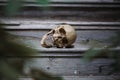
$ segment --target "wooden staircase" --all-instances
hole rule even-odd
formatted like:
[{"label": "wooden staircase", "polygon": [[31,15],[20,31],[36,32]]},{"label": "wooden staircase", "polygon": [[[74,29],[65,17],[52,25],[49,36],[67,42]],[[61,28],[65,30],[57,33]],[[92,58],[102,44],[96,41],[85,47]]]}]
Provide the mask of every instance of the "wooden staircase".
[{"label": "wooden staircase", "polygon": [[[25,64],[24,72],[27,74],[31,68],[35,68],[44,70],[53,74],[61,76],[66,80],[102,80],[100,79],[106,80],[110,80],[119,79],[119,75],[118,73],[108,74],[112,69],[109,65],[115,61],[106,57],[105,56],[96,58],[96,59],[90,62],[85,62],[83,59],[84,52],[85,52],[90,48],[94,46],[97,50],[102,49],[110,45],[112,37],[116,36],[116,31],[120,31],[120,9],[120,2],[116,2],[110,1],[103,2],[100,0],[92,0],[84,2],[84,1],[75,0],[75,2],[71,1],[67,2],[58,0],[51,0],[51,4],[48,5],[51,9],[47,11],[42,10],[42,6],[40,6],[33,0],[28,1],[30,0],[24,2],[23,10],[14,17],[10,18],[4,17],[1,18],[1,21],[4,22],[5,30],[12,34],[16,35],[16,37],[11,40],[17,41],[21,41],[27,45],[29,47],[31,47],[38,50],[38,54],[31,56],[25,56],[25,58],[27,58],[34,63],[29,63],[29,62]],[[77,35],[77,39],[74,45],[74,48],[45,48],[41,47],[40,42],[42,36],[57,25],[62,23],[66,23],[71,25],[76,29]],[[3,7],[7,4],[5,0],[0,2],[0,6]],[[120,50],[120,46],[115,48],[111,48],[110,50]],[[3,14],[2,11],[1,14]]]}]

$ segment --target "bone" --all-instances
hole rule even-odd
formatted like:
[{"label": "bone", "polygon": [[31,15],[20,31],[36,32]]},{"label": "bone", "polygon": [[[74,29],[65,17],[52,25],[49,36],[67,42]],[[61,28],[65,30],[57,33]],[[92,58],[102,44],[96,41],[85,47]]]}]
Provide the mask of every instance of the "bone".
[{"label": "bone", "polygon": [[[77,36],[76,33],[75,29],[71,26],[67,24],[62,24],[58,26],[57,26],[53,29],[44,35],[43,36],[41,40],[41,46],[47,48],[54,47],[61,48],[65,48],[71,46],[72,46],[72,45],[75,41]],[[52,40],[52,43],[48,42],[50,41],[46,42],[46,41],[48,38],[49,37],[51,36],[53,38],[49,38]]]}]

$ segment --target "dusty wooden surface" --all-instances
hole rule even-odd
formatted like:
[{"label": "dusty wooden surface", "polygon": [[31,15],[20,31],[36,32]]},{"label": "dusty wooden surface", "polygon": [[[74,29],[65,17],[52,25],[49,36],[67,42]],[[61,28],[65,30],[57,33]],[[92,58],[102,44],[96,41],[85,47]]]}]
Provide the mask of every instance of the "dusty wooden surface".
[{"label": "dusty wooden surface", "polygon": [[[24,6],[22,8],[20,13],[16,14],[15,18],[17,17],[22,18],[20,17],[28,18],[28,17],[32,18],[45,19],[51,19],[49,20],[54,19],[64,20],[66,19],[70,20],[89,21],[120,21],[119,16],[120,18],[120,10],[119,12],[120,6],[120,2],[115,0],[74,0],[76,1],[68,0],[50,0],[51,2],[51,4],[47,6],[51,7],[50,8],[50,10],[46,11],[47,10],[43,10],[41,5],[36,4],[36,1],[34,0],[28,0],[24,1]],[[5,5],[6,5],[7,1],[5,0],[0,0],[0,10],[3,10]],[[1,17],[5,16],[5,13],[1,12],[0,13]]]},{"label": "dusty wooden surface", "polygon": [[[87,62],[83,60],[83,56],[85,51],[94,46],[97,49],[103,49],[109,45],[110,45],[111,41],[112,40],[108,40],[116,35],[116,31],[119,31],[120,29],[119,27],[120,23],[118,22],[89,22],[61,21],[45,21],[35,20],[17,19],[19,20],[11,19],[3,19],[1,20],[5,23],[2,25],[5,25],[5,30],[12,34],[16,35],[15,37],[11,37],[11,39],[17,42],[21,42],[25,43],[28,47],[31,47],[38,50],[38,53],[32,56],[25,56],[24,58],[28,59],[29,61],[24,66],[24,73],[29,74],[30,69],[33,68],[41,69],[45,71],[49,72],[53,74],[61,76],[66,80],[99,80],[103,79],[104,80],[108,80],[119,79],[119,74],[117,73],[109,74],[112,70],[110,64],[114,62],[114,60],[103,57],[98,58],[90,62]],[[75,43],[74,44],[74,48],[62,48],[64,49],[58,48],[45,48],[41,47],[40,42],[41,39],[43,35],[55,26],[58,25],[64,22],[73,25],[76,30],[77,34],[77,39]],[[111,50],[120,50],[119,46],[115,48],[111,48]],[[21,80],[31,80],[31,78],[21,78]]]},{"label": "dusty wooden surface", "polygon": [[[23,10],[13,18],[6,18],[2,16],[0,20],[2,21],[6,31],[10,33],[15,35],[15,37],[11,37],[10,39],[20,43],[21,42],[32,48],[37,49],[37,54],[30,56],[25,56],[24,58],[28,59],[30,61],[25,63],[24,67],[24,71],[27,75],[28,74],[31,68],[35,68],[44,70],[53,74],[61,76],[66,80],[116,80],[120,80],[119,73],[108,74],[112,71],[112,67],[109,65],[115,61],[115,60],[104,57],[99,57],[94,60],[90,62],[87,62],[83,60],[83,56],[85,51],[94,46],[96,50],[97,49],[103,49],[110,45],[112,42],[112,37],[115,37],[117,31],[120,31],[120,3],[119,1],[107,0],[74,0],[74,2],[71,0],[68,2],[64,0],[51,0],[51,4],[47,6],[51,6],[51,10],[47,11],[41,10],[42,5],[37,5],[34,0],[26,0],[24,3]],[[62,23],[66,23],[71,25],[76,29],[77,35],[77,39],[75,43],[74,44],[74,48],[45,48],[41,47],[40,42],[41,39],[44,34],[53,28],[57,25],[61,24]],[[6,0],[0,0],[0,11],[6,4]],[[120,50],[120,47],[116,47],[114,48],[110,48],[110,50]],[[31,80],[31,78],[26,78],[24,77],[19,80]],[[0,15],[4,15],[1,11]]]}]

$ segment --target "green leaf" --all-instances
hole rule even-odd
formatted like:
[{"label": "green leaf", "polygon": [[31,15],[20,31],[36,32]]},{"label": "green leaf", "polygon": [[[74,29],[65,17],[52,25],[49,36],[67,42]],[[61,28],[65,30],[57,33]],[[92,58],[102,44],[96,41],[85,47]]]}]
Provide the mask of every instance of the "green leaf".
[{"label": "green leaf", "polygon": [[43,6],[47,6],[49,4],[49,0],[37,0],[38,4]]},{"label": "green leaf", "polygon": [[85,60],[91,61],[89,60],[91,60],[95,57],[99,55],[99,52],[100,54],[102,50],[99,50],[91,48],[92,49],[90,49],[84,53],[84,56],[83,56]]},{"label": "green leaf", "polygon": [[41,5],[43,10],[48,10],[51,9],[47,6],[50,4],[49,0],[36,0],[39,5]]},{"label": "green leaf", "polygon": [[20,0],[8,0],[8,2],[6,8],[6,15],[8,16],[12,16],[16,14],[19,10],[22,4],[22,1]]},{"label": "green leaf", "polygon": [[31,77],[36,80],[63,80],[62,77],[56,76],[54,74],[54,76],[41,70],[37,69],[31,69]]},{"label": "green leaf", "polygon": [[0,69],[0,75],[1,73],[3,77],[7,80],[17,80],[18,76],[18,72],[14,69],[8,64],[4,61],[0,61],[1,66]]}]

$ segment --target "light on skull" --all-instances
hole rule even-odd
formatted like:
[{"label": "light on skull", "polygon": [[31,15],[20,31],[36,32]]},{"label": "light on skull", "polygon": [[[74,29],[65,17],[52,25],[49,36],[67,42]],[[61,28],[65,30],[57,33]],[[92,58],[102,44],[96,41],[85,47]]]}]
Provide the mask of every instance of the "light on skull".
[{"label": "light on skull", "polygon": [[[53,42],[53,46],[55,46],[59,48],[68,47],[73,46],[71,45],[75,42],[76,38],[76,35],[77,37],[75,30],[72,26],[65,24],[64,25],[60,25],[54,28],[54,29],[47,33],[48,35],[51,34]],[[42,39],[41,41],[41,45],[44,47],[46,46],[43,46],[43,44],[46,45],[47,48],[47,43],[45,43],[45,41],[47,37],[47,35],[45,34]]]}]

